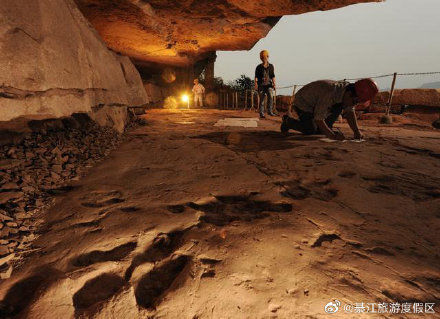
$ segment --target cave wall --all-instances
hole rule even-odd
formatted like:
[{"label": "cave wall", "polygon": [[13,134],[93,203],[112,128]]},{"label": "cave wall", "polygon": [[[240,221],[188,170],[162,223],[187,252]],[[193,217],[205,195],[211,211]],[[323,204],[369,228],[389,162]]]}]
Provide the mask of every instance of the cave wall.
[{"label": "cave wall", "polygon": [[[39,118],[62,117],[77,112],[89,112],[100,123],[117,126],[121,131],[127,106],[138,106],[157,103],[157,96],[163,97],[173,91],[187,90],[193,79],[215,56],[215,50],[248,50],[273,27],[283,14],[299,14],[311,11],[333,9],[360,2],[377,2],[382,0],[268,0],[253,2],[238,0],[186,0],[182,1],[164,0],[12,0],[0,5],[0,121],[8,121],[20,117]],[[162,85],[152,77],[146,81],[142,80],[132,61],[140,68],[146,68],[148,72],[154,69],[158,76],[168,67],[176,68],[176,81]]]},{"label": "cave wall", "polygon": [[[149,102],[138,72],[128,57],[121,56],[109,50],[98,34],[80,12],[73,0],[13,0],[0,7],[0,121],[6,121],[19,117],[42,118],[67,116],[75,112],[90,112],[136,105],[142,105]],[[113,110],[111,115],[126,114],[126,110]]]},{"label": "cave wall", "polygon": [[188,66],[208,56],[211,52],[221,50],[247,50],[253,47],[256,42],[266,36],[283,15],[300,14],[313,11],[334,9],[357,3],[378,2],[383,0],[263,0],[259,1],[237,0],[75,0],[80,9],[100,34],[109,47],[116,51],[132,57],[137,60],[179,66]]}]

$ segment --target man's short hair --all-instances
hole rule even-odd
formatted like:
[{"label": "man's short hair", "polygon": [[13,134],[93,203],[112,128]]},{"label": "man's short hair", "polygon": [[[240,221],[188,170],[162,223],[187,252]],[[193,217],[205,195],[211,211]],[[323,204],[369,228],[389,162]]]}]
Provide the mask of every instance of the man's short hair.
[{"label": "man's short hair", "polygon": [[260,59],[262,60],[264,56],[268,56],[269,54],[268,50],[262,50],[260,53]]}]

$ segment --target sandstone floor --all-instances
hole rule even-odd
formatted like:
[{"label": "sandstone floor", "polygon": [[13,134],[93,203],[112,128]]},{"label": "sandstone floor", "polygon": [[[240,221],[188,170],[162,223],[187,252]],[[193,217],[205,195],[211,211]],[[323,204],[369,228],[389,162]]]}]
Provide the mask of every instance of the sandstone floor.
[{"label": "sandstone floor", "polygon": [[[257,113],[211,110],[167,111],[154,109],[146,115],[147,125],[131,131],[122,145],[84,177],[56,197],[55,205],[42,216],[44,222],[32,251],[28,253],[9,279],[0,283],[0,299],[9,312],[25,318],[370,318],[440,318],[440,132],[429,128],[406,124],[379,126],[373,120],[361,123],[368,140],[363,143],[345,142],[325,143],[317,136],[304,136],[292,133],[286,138],[279,133],[279,118],[259,121],[259,128],[217,127],[213,124],[226,117],[256,117]],[[435,314],[345,313],[342,309],[331,315],[324,313],[324,305],[336,298],[343,304],[408,302],[436,303]],[[337,124],[343,132],[350,132],[346,124]]]}]

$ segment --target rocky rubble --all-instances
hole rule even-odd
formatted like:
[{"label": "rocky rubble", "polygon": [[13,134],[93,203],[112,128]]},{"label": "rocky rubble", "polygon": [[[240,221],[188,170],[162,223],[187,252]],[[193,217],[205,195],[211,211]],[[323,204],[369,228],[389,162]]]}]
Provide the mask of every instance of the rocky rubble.
[{"label": "rocky rubble", "polygon": [[90,167],[110,152],[120,141],[121,135],[109,127],[101,127],[91,120],[85,113],[78,113],[68,118],[29,122],[32,132],[25,135],[18,141],[0,147],[0,275],[2,279],[7,278],[12,270],[9,262],[20,254],[31,249],[31,242],[37,236],[36,229],[41,221],[39,214],[45,206],[50,205],[53,196],[69,189],[67,182],[77,179]]}]

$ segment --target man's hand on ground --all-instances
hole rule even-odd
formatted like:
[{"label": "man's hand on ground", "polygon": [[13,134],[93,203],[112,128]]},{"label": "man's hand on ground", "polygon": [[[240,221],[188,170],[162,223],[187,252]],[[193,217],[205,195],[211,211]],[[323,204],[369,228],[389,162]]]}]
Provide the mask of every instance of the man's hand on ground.
[{"label": "man's hand on ground", "polygon": [[328,136],[329,140],[330,139],[341,141],[345,140],[345,137],[343,133],[341,132],[333,132],[333,135]]},{"label": "man's hand on ground", "polygon": [[363,136],[362,132],[358,131],[356,132],[354,132],[354,139],[359,139],[359,140],[364,138],[364,134]]}]

